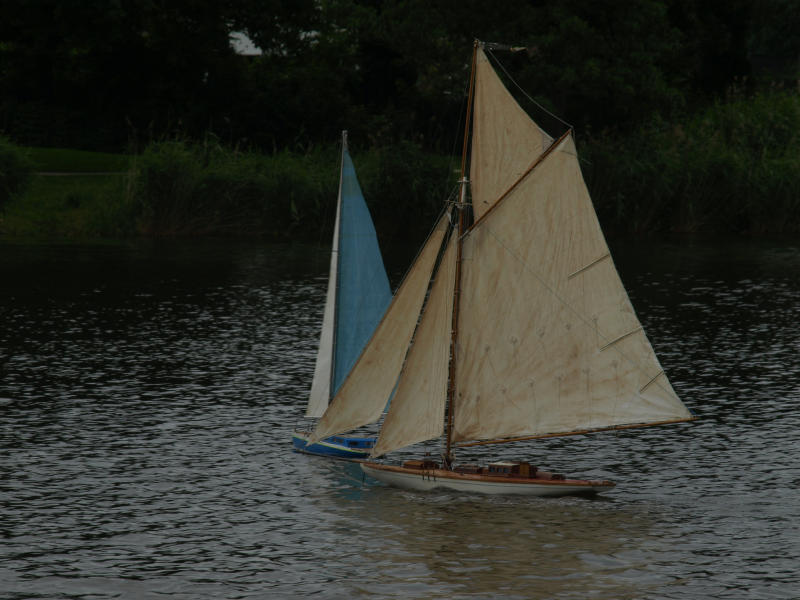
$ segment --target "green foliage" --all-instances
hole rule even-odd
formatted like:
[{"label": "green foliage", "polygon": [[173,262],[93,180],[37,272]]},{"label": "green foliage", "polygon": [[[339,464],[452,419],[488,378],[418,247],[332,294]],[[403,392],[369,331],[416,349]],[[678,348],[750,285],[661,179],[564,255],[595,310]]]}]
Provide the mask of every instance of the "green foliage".
[{"label": "green foliage", "polygon": [[683,39],[681,33],[670,21],[666,3],[659,0],[632,0],[597,3],[577,0],[566,0],[556,3],[546,3],[538,10],[534,33],[528,44],[532,49],[532,57],[515,61],[520,69],[519,81],[524,89],[533,91],[543,102],[582,131],[610,127],[624,130],[656,114],[670,114],[683,107],[684,99],[679,87],[682,73],[672,68],[680,57]]},{"label": "green foliage", "polygon": [[777,91],[757,93],[751,98],[735,95],[675,124],[657,120],[629,136],[612,138],[608,136],[588,140],[582,149],[586,177],[602,221],[615,230],[644,232],[659,230],[686,231],[720,231],[742,233],[800,231],[800,96],[796,92]]},{"label": "green foliage", "polygon": [[0,136],[0,211],[7,204],[12,197],[24,191],[30,182],[32,174],[32,164],[30,160],[22,150],[13,144],[6,138]]},{"label": "green foliage", "polygon": [[[227,148],[214,141],[198,144],[182,141],[168,141],[150,145],[137,160],[131,171],[130,199],[140,217],[140,228],[144,233],[162,235],[228,234],[256,234],[279,238],[317,239],[331,232],[338,184],[339,149],[332,146],[318,147],[302,154],[285,151],[270,156]],[[447,158],[423,153],[417,145],[406,142],[353,156],[359,179],[375,223],[385,241],[426,232],[442,205],[448,187],[446,166]]]},{"label": "green foliage", "polygon": [[167,131],[178,128],[200,134],[216,121],[223,122],[229,108],[232,90],[236,89],[241,64],[229,44],[231,6],[209,0],[165,3],[152,0],[133,2],[80,3],[57,0],[5,0],[0,25],[0,126],[16,139],[32,145],[76,147],[86,149],[121,149],[131,136],[150,131]]},{"label": "green foliage", "polygon": [[[528,52],[499,56],[527,94],[583,132],[609,130],[628,133],[659,117],[666,119],[707,104],[736,81],[787,80],[797,74],[798,36],[792,34],[800,20],[800,11],[791,0],[732,0],[725,2],[697,2],[693,0],[610,0],[601,3],[578,0],[543,1],[427,0],[258,0],[142,2],[77,3],[60,0],[7,0],[0,25],[0,130],[29,145],[119,150],[129,144],[138,152],[150,141],[181,135],[198,141],[210,130],[231,146],[241,145],[274,153],[284,149],[300,153],[333,140],[344,127],[376,148],[411,140],[430,152],[450,152],[458,136],[473,38],[527,47]],[[264,52],[260,57],[236,56],[228,43],[231,32],[245,31]]]},{"label": "green foliage", "polygon": [[127,170],[130,158],[125,155],[77,150],[65,148],[45,148],[33,147],[27,149],[27,153],[36,170],[42,172],[78,173],[83,172],[121,172]]},{"label": "green foliage", "polygon": [[355,161],[363,192],[384,245],[393,240],[417,239],[429,231],[449,194],[455,186],[457,176],[454,172],[449,157],[423,152],[419,145],[408,142],[402,142],[397,144],[380,148],[367,153]]},{"label": "green foliage", "polygon": [[322,150],[303,155],[284,152],[270,157],[251,152],[225,148],[214,140],[208,140],[203,145],[182,141],[168,141],[150,145],[132,166],[130,193],[131,200],[138,208],[141,229],[146,233],[162,235],[213,234],[269,234],[277,238],[290,236],[300,224],[320,222],[324,202],[334,193],[337,161],[330,151]]},{"label": "green foliage", "polygon": [[118,174],[104,175],[36,176],[26,194],[16,196],[10,203],[0,230],[5,235],[23,237],[44,237],[60,239],[125,237],[135,233],[135,215],[125,196],[126,176]]}]

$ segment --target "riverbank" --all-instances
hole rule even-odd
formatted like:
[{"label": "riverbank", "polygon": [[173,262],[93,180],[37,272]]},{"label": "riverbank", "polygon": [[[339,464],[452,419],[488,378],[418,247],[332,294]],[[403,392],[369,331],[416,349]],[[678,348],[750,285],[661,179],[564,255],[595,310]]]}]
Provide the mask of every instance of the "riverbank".
[{"label": "riverbank", "polygon": [[[208,140],[201,143],[168,141],[152,144],[136,156],[71,151],[67,149],[23,149],[37,169],[27,186],[9,200],[0,218],[0,236],[66,239],[143,236],[156,237],[227,236],[260,237],[273,240],[316,240],[330,235],[333,225],[340,155],[338,145],[319,146],[302,153],[286,151],[268,154],[229,148]],[[449,185],[448,157],[427,154],[414,144],[404,143],[359,153],[355,159],[361,184],[383,241],[413,238],[425,233],[439,210]]]},{"label": "riverbank", "polygon": [[[173,140],[151,144],[135,156],[56,149],[25,149],[37,172],[27,189],[10,197],[0,218],[0,235],[79,239],[99,237],[256,236],[271,240],[318,240],[331,234],[340,156],[337,144],[320,145],[301,151],[284,151],[268,154],[224,146],[211,134],[202,141]],[[777,90],[746,97],[735,95],[675,122],[656,119],[631,134],[602,133],[592,136],[576,136],[582,169],[603,229],[611,235],[682,233],[738,235],[794,234],[800,232],[800,100],[798,92]],[[426,151],[417,143],[403,142],[380,147],[350,148],[356,169],[382,244],[423,237],[444,202],[456,188],[458,160]]]}]

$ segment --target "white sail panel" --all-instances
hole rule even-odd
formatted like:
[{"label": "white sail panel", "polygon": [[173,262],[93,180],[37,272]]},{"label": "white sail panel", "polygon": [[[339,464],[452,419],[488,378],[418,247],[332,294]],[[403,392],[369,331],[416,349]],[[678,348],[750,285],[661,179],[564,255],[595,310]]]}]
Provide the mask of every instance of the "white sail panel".
[{"label": "white sail panel", "polygon": [[532,121],[501,82],[482,49],[478,48],[476,58],[476,76],[474,98],[474,109],[470,175],[473,208],[476,219],[481,217],[510,186],[514,184],[552,142],[551,138]]},{"label": "white sail panel", "polygon": [[573,140],[568,136],[480,223],[464,239],[456,373],[454,441],[489,439],[568,432],[622,425],[687,419],[691,416],[672,389],[640,325],[613,264],[580,171]]},{"label": "white sail panel", "polygon": [[397,292],[374,334],[313,432],[309,444],[334,434],[350,431],[379,419],[394,387],[403,364],[410,341],[417,324],[435,261],[439,252],[448,225],[449,213],[438,223]]},{"label": "white sail panel", "polygon": [[320,417],[327,407],[330,396],[331,373],[333,356],[333,345],[334,337],[336,290],[341,209],[341,183],[340,186],[336,214],[330,263],[328,284],[324,309],[322,329],[310,394],[305,417]]},{"label": "white sail panel", "polygon": [[456,265],[456,235],[453,234],[438,270],[416,334],[408,354],[398,385],[371,456],[380,456],[392,450],[437,437],[442,433],[448,381],[453,301]]}]

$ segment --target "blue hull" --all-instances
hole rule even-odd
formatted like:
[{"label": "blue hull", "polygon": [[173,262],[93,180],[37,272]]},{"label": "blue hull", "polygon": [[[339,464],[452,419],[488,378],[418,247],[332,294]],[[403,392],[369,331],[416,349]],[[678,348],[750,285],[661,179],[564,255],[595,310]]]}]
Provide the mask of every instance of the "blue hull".
[{"label": "blue hull", "polygon": [[310,445],[308,443],[308,432],[295,431],[293,435],[293,446],[296,451],[335,458],[356,459],[367,458],[376,441],[375,437],[332,436]]}]

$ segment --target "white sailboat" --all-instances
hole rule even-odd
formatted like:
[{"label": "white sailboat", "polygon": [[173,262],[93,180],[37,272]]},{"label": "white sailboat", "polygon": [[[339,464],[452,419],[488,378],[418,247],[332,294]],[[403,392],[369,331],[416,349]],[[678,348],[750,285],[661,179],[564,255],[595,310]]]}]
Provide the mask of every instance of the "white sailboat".
[{"label": "white sailboat", "polygon": [[[378,244],[377,236],[348,151],[347,132],[343,130],[339,188],[323,321],[314,373],[305,416],[309,418],[319,418],[327,407],[330,399],[340,387],[384,313],[391,299],[390,287]],[[375,436],[334,435],[309,444],[309,432],[299,428],[294,430],[292,440],[296,451],[338,458],[360,459],[368,455],[375,442]]]},{"label": "white sailboat", "polygon": [[460,447],[689,421],[691,414],[676,395],[652,349],[616,271],[581,173],[571,130],[554,140],[526,115],[500,80],[486,56],[491,47],[476,41],[473,55],[460,195],[429,238],[361,356],[316,427],[312,440],[379,420],[388,394],[395,392],[370,457],[374,459],[401,448],[445,435],[442,461],[411,460],[396,466],[371,460],[361,464],[366,473],[389,484],[422,491],[442,487],[462,491],[547,496],[604,491],[614,486],[613,482],[565,478],[520,461],[499,461],[485,466],[456,464],[455,451]]}]

